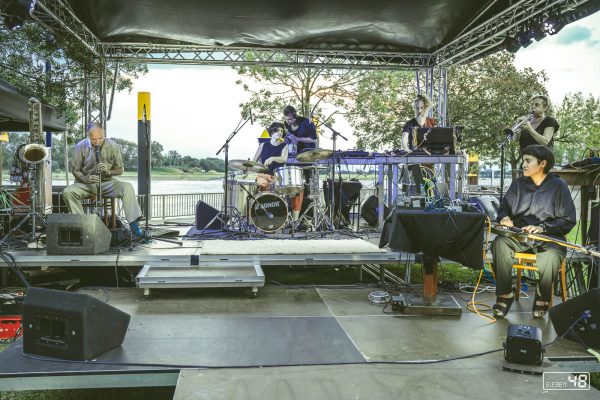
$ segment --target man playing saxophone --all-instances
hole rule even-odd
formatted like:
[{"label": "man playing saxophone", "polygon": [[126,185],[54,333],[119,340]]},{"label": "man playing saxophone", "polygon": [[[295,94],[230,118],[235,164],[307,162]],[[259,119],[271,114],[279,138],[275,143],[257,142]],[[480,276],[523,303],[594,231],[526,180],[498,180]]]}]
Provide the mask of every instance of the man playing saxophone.
[{"label": "man playing saxophone", "polygon": [[559,131],[559,125],[555,118],[546,115],[549,105],[548,97],[543,95],[536,95],[531,100],[530,114],[526,117],[521,117],[518,123],[513,127],[512,132],[513,134],[512,141],[519,141],[520,152],[522,155],[522,150],[529,145],[541,145],[546,146],[552,150],[554,143],[554,135]]}]

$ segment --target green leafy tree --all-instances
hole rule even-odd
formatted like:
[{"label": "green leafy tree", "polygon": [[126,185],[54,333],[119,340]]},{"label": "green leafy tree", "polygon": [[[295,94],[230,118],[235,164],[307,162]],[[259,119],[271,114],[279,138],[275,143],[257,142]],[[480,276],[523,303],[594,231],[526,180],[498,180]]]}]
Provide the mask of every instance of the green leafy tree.
[{"label": "green leafy tree", "polygon": [[154,141],[152,141],[151,146],[151,158],[152,166],[155,167],[159,167],[164,166],[164,161],[165,157],[163,154],[164,149],[162,145],[158,142]]},{"label": "green leafy tree", "polygon": [[415,73],[406,71],[373,71],[363,76],[356,88],[356,95],[347,119],[355,129],[358,147],[377,150],[384,147],[393,148],[399,148],[401,144],[401,129],[405,121],[411,118],[413,114],[412,107],[412,101],[416,94]]},{"label": "green leafy tree", "polygon": [[[0,78],[7,81],[22,91],[54,106],[60,114],[65,117],[69,132],[77,139],[83,135],[82,122],[82,111],[86,93],[85,89],[86,81],[96,81],[103,68],[107,68],[98,57],[93,56],[77,41],[69,36],[55,37],[35,21],[28,20],[20,28],[8,29],[4,23],[4,17],[0,16]],[[132,89],[134,79],[147,72],[146,64],[121,64],[115,89],[119,91]],[[93,101],[98,101],[93,95],[99,91],[94,91],[86,96]],[[114,65],[107,69],[108,76],[112,76]],[[112,79],[109,79],[108,85],[112,86]]]},{"label": "green leafy tree", "polygon": [[[544,72],[536,72],[529,68],[518,70],[514,65],[514,55],[507,52],[501,52],[469,64],[450,68],[448,72],[448,125],[464,127],[462,148],[477,153],[484,159],[500,160],[500,143],[505,139],[504,129],[513,126],[517,117],[527,115],[529,111],[531,97],[538,94],[548,94],[545,85],[547,78]],[[506,147],[506,159],[513,169],[517,169],[520,162],[518,143],[515,142]],[[552,108],[548,111],[552,115]]]},{"label": "green leafy tree", "polygon": [[316,115],[320,116],[326,105],[332,106],[337,109],[344,108],[354,96],[354,87],[363,73],[359,71],[349,70],[334,70],[321,68],[303,67],[286,68],[257,66],[243,66],[241,67],[233,67],[243,78],[236,81],[250,96],[250,100],[240,104],[243,117],[248,117],[251,110],[262,125],[266,126],[275,120],[282,121],[282,111],[285,106],[290,105],[294,106],[302,116]]},{"label": "green leafy tree", "polygon": [[138,147],[136,143],[124,139],[118,138],[112,138],[118,145],[121,151],[125,170],[137,170]]},{"label": "green leafy tree", "polygon": [[595,97],[591,95],[587,97],[580,92],[567,94],[557,108],[556,117],[560,125],[555,145],[555,155],[558,163],[566,164],[580,160],[588,156],[584,151],[588,149],[600,149],[600,97]]},{"label": "green leafy tree", "polygon": [[176,150],[170,150],[165,157],[165,165],[170,166],[177,166],[181,165],[181,161],[182,157]]}]

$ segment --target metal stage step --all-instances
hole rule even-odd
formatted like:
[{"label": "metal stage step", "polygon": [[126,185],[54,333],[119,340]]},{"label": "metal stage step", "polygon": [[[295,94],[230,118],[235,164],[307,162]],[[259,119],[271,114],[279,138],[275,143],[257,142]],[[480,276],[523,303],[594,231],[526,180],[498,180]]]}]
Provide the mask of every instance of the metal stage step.
[{"label": "metal stage step", "polygon": [[144,289],[144,296],[148,297],[150,294],[150,289],[163,288],[206,288],[229,287],[248,287],[252,288],[252,295],[256,298],[258,291],[258,287],[264,287],[265,281],[265,277],[260,264],[234,265],[223,264],[218,265],[196,266],[173,266],[171,267],[163,265],[157,266],[145,265],[136,277],[136,282],[137,286]]}]

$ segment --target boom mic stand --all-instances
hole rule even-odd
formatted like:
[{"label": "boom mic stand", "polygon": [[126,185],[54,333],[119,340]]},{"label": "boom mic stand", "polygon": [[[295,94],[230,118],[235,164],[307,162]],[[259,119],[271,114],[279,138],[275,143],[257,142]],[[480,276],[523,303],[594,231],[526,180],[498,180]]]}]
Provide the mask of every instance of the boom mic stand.
[{"label": "boom mic stand", "polygon": [[217,151],[216,155],[219,155],[223,150],[225,151],[224,192],[224,200],[223,211],[224,215],[223,219],[224,229],[227,230],[228,212],[228,175],[229,171],[228,166],[228,156],[229,144],[235,136],[246,124],[251,119],[251,115],[250,117],[244,119],[243,116],[239,121],[237,126],[232,132],[226,140],[222,147]]},{"label": "boom mic stand", "polygon": [[[329,212],[330,216],[330,220],[333,225],[335,225],[334,219],[335,205],[335,174],[336,164],[339,164],[339,158],[336,154],[336,142],[338,136],[347,141],[349,140],[341,134],[324,121],[320,120],[313,115],[319,123],[329,129],[332,133],[333,167],[330,174],[331,178],[331,185],[329,189],[330,193],[330,208]],[[339,187],[340,201],[341,202],[342,182],[340,176],[340,183]],[[340,205],[340,215],[337,221],[341,221],[341,203]],[[338,163],[335,162],[337,158]]]},{"label": "boom mic stand", "polygon": [[[502,203],[503,195],[504,184],[505,162],[505,148],[509,141],[513,136],[513,132],[509,129],[505,129],[505,136],[500,146],[501,150],[500,167],[501,176],[500,177],[500,194],[499,198],[500,204]],[[493,176],[493,169],[492,171],[492,178]]]}]

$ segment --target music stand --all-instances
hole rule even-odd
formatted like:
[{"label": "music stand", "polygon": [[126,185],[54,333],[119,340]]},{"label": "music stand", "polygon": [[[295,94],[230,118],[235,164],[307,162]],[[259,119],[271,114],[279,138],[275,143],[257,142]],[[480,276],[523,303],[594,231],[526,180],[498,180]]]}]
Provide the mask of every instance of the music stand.
[{"label": "music stand", "polygon": [[457,139],[456,132],[454,127],[435,127],[431,128],[415,128],[413,135],[413,139],[414,151],[423,150],[429,154],[444,155],[455,155],[457,146],[456,145]]}]

